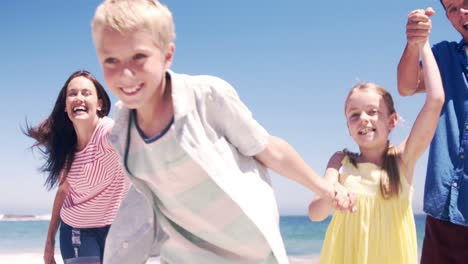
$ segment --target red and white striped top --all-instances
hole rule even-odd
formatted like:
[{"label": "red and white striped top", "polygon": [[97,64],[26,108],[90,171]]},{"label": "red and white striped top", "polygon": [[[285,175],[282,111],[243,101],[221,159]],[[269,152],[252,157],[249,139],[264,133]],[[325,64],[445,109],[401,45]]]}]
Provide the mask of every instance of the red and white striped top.
[{"label": "red and white striped top", "polygon": [[119,162],[120,157],[109,142],[109,135],[114,123],[112,119],[105,117],[100,120],[87,146],[81,151],[75,153],[75,157],[69,172],[66,177],[70,185],[70,189],[62,207],[60,214],[62,221],[71,226],[79,228],[88,228],[101,227],[112,223],[122,200],[126,194],[129,186],[129,182]]}]

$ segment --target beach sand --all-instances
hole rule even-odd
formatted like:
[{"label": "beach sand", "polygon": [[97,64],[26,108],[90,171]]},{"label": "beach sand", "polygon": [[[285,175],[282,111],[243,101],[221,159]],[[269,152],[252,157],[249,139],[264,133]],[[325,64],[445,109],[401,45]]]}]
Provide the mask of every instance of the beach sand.
[{"label": "beach sand", "polygon": [[[19,253],[17,254],[0,254],[0,263],[28,264],[43,264],[42,253]],[[297,257],[290,257],[290,264],[316,264],[318,261],[318,256],[312,256],[310,257],[303,257],[305,258]],[[147,264],[158,264],[160,263],[158,258],[148,260]],[[57,264],[63,264],[63,262],[60,255],[55,255],[55,259]]]},{"label": "beach sand", "polygon": [[[7,253],[3,254],[0,254],[0,263],[24,264],[42,264],[44,263],[43,259],[43,255],[40,253]],[[55,259],[57,264],[64,264],[60,255],[55,255]]]},{"label": "beach sand", "polygon": [[[0,263],[29,264],[43,264],[42,253],[21,253],[15,254],[0,254]],[[319,255],[312,255],[310,256],[303,257],[289,256],[290,264],[318,264]],[[147,264],[160,264],[159,258],[152,258],[147,261]],[[63,262],[60,255],[56,254],[55,256],[56,264],[63,264]],[[418,254],[418,258],[420,262],[421,252],[419,249]]]},{"label": "beach sand", "polygon": [[[290,263],[291,264],[314,264],[318,263],[318,256],[314,257],[308,257],[304,258],[300,257],[289,257]],[[158,264],[160,263],[158,259],[151,259],[146,263],[149,264]]]}]

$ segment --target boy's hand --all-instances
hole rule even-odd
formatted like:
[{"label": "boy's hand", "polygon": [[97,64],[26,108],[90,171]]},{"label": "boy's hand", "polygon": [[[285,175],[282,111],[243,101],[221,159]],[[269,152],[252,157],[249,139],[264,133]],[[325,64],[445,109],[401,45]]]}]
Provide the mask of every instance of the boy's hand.
[{"label": "boy's hand", "polygon": [[344,211],[348,210],[352,213],[356,211],[357,210],[355,204],[355,197],[354,193],[350,193],[344,186],[337,182],[337,183],[334,184],[335,196],[333,200],[333,207],[343,212]]},{"label": "boy's hand", "polygon": [[408,18],[406,26],[406,33],[407,41],[408,45],[416,45],[421,48],[429,39],[430,32],[432,27],[432,25],[430,17],[434,15],[435,11],[430,7],[429,7],[424,10],[420,9],[414,10],[408,14]]}]

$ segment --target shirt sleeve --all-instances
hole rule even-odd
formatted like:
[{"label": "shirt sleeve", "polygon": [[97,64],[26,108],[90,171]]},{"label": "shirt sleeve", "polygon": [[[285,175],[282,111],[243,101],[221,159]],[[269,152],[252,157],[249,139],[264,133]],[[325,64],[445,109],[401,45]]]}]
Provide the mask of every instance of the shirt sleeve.
[{"label": "shirt sleeve", "polygon": [[111,118],[107,117],[104,117],[103,123],[102,126],[102,135],[101,137],[102,143],[106,150],[107,149],[113,149],[113,147],[110,141],[109,142],[109,137],[113,128],[114,124],[114,122]]},{"label": "shirt sleeve", "polygon": [[128,126],[130,111],[122,105],[120,101],[115,104],[113,119],[113,125],[112,129],[108,138],[109,143],[110,143],[112,148],[115,149],[120,156],[124,156],[124,149],[127,138]]},{"label": "shirt sleeve", "polygon": [[264,150],[268,141],[269,135],[267,131],[253,118],[252,114],[245,104],[240,99],[234,88],[230,84],[223,80],[218,78],[213,78],[211,83],[212,87],[211,94],[208,98],[208,109],[213,118],[215,127],[221,134],[245,156],[253,156]]}]

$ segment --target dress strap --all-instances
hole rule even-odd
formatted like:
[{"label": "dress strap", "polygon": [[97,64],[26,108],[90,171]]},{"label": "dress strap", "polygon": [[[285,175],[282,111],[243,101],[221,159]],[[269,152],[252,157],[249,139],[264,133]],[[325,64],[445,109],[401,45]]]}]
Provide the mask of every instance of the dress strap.
[{"label": "dress strap", "polygon": [[345,154],[341,162],[342,165],[346,165],[350,163],[351,161],[349,155]]},{"label": "dress strap", "polygon": [[338,183],[339,181],[342,185],[343,183],[343,175],[344,171],[347,171],[346,167],[347,168],[351,162],[351,161],[348,155],[345,154],[341,162],[341,165],[338,171],[339,175],[338,176]]}]

